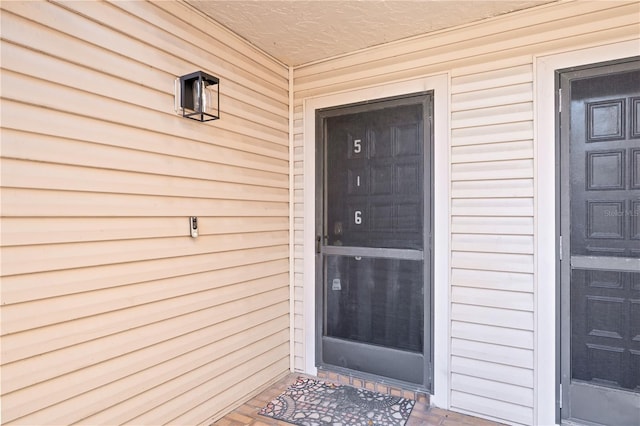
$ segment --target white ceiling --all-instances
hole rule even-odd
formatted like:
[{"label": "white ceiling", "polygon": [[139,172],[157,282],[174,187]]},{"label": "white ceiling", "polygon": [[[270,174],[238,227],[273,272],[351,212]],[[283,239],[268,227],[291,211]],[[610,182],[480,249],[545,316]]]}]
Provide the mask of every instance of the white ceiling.
[{"label": "white ceiling", "polygon": [[497,0],[346,0],[340,1],[322,0],[185,0],[190,4],[242,37],[287,65],[296,66],[396,40],[468,23],[557,0],[531,0],[525,1]]}]

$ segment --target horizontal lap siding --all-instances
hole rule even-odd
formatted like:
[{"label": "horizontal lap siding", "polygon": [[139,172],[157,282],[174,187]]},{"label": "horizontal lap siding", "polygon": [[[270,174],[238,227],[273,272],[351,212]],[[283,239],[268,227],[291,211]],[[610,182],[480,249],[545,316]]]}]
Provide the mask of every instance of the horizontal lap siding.
[{"label": "horizontal lap siding", "polygon": [[305,307],[303,298],[304,288],[304,278],[303,267],[304,257],[303,253],[304,239],[304,219],[303,215],[304,207],[304,153],[303,120],[303,107],[299,103],[294,106],[293,128],[294,136],[293,142],[294,156],[293,178],[294,192],[293,202],[294,206],[294,227],[292,231],[294,235],[294,275],[294,338],[295,342],[294,359],[294,371],[305,372],[304,345],[304,321]]},{"label": "horizontal lap siding", "polygon": [[[450,253],[434,253],[450,258],[449,306],[450,310],[450,409],[514,424],[534,424],[535,289],[534,284],[534,98],[533,59],[535,55],[638,38],[638,6],[636,2],[563,2],[513,14],[508,16],[390,44],[298,68],[294,74],[296,108],[301,109],[305,98],[446,72],[450,74],[451,141],[450,152]],[[303,277],[301,257],[293,273],[309,285],[314,277]],[[302,199],[303,179],[294,183],[294,190]],[[301,148],[302,124],[295,129],[295,139]],[[295,220],[303,224],[301,205],[297,210]],[[296,296],[296,303],[303,306],[301,290]],[[301,334],[295,338],[298,346],[304,348]],[[294,354],[302,366],[303,351]]]},{"label": "horizontal lap siding", "polygon": [[[2,424],[163,424],[206,424],[289,370],[289,222],[288,69],[180,2],[2,2],[2,158],[0,162],[2,185]],[[202,69],[221,78],[221,121],[198,123],[174,115],[173,83],[176,76]],[[189,237],[188,216],[199,216],[199,238]]]},{"label": "horizontal lap siding", "polygon": [[[455,278],[451,284],[451,408],[476,413],[512,423],[532,424],[534,400],[533,381],[534,332],[533,253],[533,132],[528,130],[533,128],[533,70],[531,64],[516,63],[511,66],[494,69],[491,64],[479,72],[460,70],[452,79],[452,142],[451,191],[452,202],[451,269]],[[481,272],[493,274],[489,286],[478,282],[474,275]],[[531,284],[524,286],[510,284],[514,273]],[[455,224],[462,222],[481,224],[483,219],[493,226],[468,226],[462,229]],[[488,369],[471,369],[470,365],[488,364],[492,366]],[[503,357],[487,357],[483,351],[501,353]],[[486,140],[483,131],[490,128]],[[502,230],[503,219],[509,225]]]}]

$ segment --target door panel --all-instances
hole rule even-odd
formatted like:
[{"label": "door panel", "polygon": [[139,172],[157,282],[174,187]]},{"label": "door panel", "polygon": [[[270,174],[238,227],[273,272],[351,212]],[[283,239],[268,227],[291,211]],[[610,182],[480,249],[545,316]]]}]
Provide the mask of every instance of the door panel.
[{"label": "door panel", "polygon": [[322,161],[319,165],[321,186],[318,190],[320,208],[318,230],[319,241],[317,264],[323,272],[318,278],[319,320],[322,325],[317,341],[319,364],[379,376],[428,388],[431,381],[431,298],[431,257],[428,243],[431,230],[430,126],[431,94],[423,94],[319,111],[318,124]]},{"label": "door panel", "polygon": [[349,114],[326,118],[327,139],[328,143],[326,153],[327,202],[328,245],[417,249],[423,249],[423,131],[422,104],[417,104]]},{"label": "door panel", "polygon": [[572,310],[574,321],[572,325],[572,379],[596,383],[601,386],[629,390],[640,389],[637,364],[640,353],[640,340],[640,293],[637,284],[640,280],[640,273],[576,269],[572,270]]},{"label": "door panel", "polygon": [[423,318],[424,310],[422,294],[423,276],[423,265],[421,261],[352,256],[327,256],[327,276],[330,280],[326,298],[327,310],[331,315],[326,318],[326,336],[345,339],[392,348],[419,352],[423,352]]},{"label": "door panel", "polygon": [[562,353],[562,383],[565,391],[562,417],[599,424],[635,424],[640,417],[640,388],[638,362],[640,339],[638,321],[640,317],[640,289],[636,284],[640,279],[640,242],[637,232],[640,214],[640,188],[636,183],[640,139],[635,131],[638,126],[638,101],[640,94],[640,62],[630,62],[604,67],[594,67],[561,74],[561,90],[567,95],[562,106],[562,132],[561,151],[563,174],[566,178],[561,185],[561,235],[568,235],[567,259],[562,263],[562,317],[567,320],[562,327],[564,337]]}]

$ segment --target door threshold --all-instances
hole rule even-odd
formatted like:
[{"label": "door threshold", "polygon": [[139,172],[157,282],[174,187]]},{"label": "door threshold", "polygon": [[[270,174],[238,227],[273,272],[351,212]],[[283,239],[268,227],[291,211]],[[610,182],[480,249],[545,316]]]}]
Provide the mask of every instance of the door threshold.
[{"label": "door threshold", "polygon": [[318,367],[317,376],[326,381],[330,381],[338,384],[347,385],[358,388],[365,389],[382,394],[400,397],[429,405],[430,403],[430,395],[423,390],[401,384],[380,378],[374,378],[367,375],[361,375],[357,372],[347,371],[340,369],[333,370],[326,367]]},{"label": "door threshold", "polygon": [[606,426],[599,423],[595,423],[582,420],[573,418],[568,418],[570,419],[562,419],[561,422],[561,426]]}]

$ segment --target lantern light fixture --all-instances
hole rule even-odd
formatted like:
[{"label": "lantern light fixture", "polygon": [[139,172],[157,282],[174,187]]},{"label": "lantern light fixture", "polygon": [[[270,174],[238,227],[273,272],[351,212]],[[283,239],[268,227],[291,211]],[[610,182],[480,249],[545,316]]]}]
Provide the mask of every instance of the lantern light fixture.
[{"label": "lantern light fixture", "polygon": [[175,82],[175,104],[176,113],[180,114],[184,117],[202,122],[215,120],[220,118],[219,101],[219,79],[202,71],[197,71],[177,78]]}]

